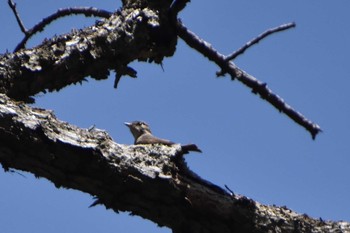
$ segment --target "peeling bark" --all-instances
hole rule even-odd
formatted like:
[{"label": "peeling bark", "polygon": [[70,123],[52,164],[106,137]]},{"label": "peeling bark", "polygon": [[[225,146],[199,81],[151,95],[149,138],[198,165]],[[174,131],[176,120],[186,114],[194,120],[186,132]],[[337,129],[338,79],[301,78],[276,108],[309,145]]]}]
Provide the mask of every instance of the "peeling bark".
[{"label": "peeling bark", "polygon": [[30,107],[20,102],[15,102],[4,95],[0,95],[0,162],[6,171],[11,168],[30,172],[39,177],[44,177],[54,183],[57,188],[62,187],[79,190],[90,194],[98,198],[97,204],[102,204],[116,212],[121,211],[126,211],[150,220],[161,226],[167,226],[175,232],[190,232],[195,233],[224,232],[350,232],[350,224],[345,222],[333,222],[313,219],[305,215],[298,214],[284,207],[266,206],[245,197],[229,193],[217,186],[201,178],[190,170],[186,165],[180,145],[169,146],[155,145],[127,145],[117,144],[106,132],[96,129],[82,129],[58,120],[51,111]]}]

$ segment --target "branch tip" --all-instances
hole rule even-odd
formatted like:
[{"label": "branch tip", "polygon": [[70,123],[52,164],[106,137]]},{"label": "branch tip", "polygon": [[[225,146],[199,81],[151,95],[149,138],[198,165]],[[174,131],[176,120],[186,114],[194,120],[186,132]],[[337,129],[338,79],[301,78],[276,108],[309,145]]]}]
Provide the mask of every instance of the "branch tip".
[{"label": "branch tip", "polygon": [[263,39],[275,33],[287,30],[296,26],[297,25],[293,22],[291,23],[289,23],[283,24],[277,27],[269,29],[264,32],[255,38],[249,41],[239,49],[234,52],[226,57],[227,62],[228,61],[233,60],[244,53],[247,49],[254,45],[258,43]]}]

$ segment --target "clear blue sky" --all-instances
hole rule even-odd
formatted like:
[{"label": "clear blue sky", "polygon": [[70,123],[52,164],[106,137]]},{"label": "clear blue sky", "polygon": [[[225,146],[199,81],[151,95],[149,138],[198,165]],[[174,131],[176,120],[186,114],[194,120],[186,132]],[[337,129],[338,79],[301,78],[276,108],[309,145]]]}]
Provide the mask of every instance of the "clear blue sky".
[{"label": "clear blue sky", "polygon": [[[181,14],[182,21],[193,31],[206,40],[222,53],[228,54],[268,28],[295,21],[297,25],[295,29],[273,35],[248,51],[235,61],[237,65],[264,82],[291,105],[321,126],[324,131],[314,142],[308,132],[277,111],[237,81],[232,82],[228,78],[216,79],[215,72],[219,69],[180,40],[174,57],[164,60],[164,73],[158,65],[135,63],[131,65],[138,71],[138,79],[122,78],[117,91],[113,89],[113,78],[100,82],[90,81],[80,86],[69,87],[58,93],[40,94],[37,98],[37,106],[54,110],[59,119],[86,128],[94,124],[99,128],[106,129],[117,143],[130,144],[134,141],[127,128],[123,125],[124,121],[143,120],[149,123],[157,136],[184,143],[191,142],[198,144],[205,153],[186,156],[189,166],[200,176],[221,186],[228,185],[234,192],[245,195],[263,204],[285,205],[295,211],[324,219],[350,221],[350,168],[350,123],[349,61],[350,47],[350,2],[345,0],[333,1],[320,0],[316,1],[296,1],[220,0],[216,1],[192,1]],[[171,232],[165,228],[159,228],[150,221],[115,213],[102,207],[87,208],[93,201],[90,195],[74,190],[55,189],[54,185],[44,179],[35,179],[31,174],[22,173],[25,177],[0,171],[0,231],[6,233],[38,232],[82,232],[87,233],[98,232]],[[73,6],[94,6],[112,11],[120,6],[119,1],[48,1],[38,0],[26,1],[18,0],[18,8],[28,28],[58,8]],[[2,1],[0,5],[1,34],[0,41],[0,51],[12,50],[23,37],[6,2]],[[72,17],[53,23],[45,32],[31,40],[30,47],[40,42],[43,38],[92,24],[96,20],[79,17]]]}]

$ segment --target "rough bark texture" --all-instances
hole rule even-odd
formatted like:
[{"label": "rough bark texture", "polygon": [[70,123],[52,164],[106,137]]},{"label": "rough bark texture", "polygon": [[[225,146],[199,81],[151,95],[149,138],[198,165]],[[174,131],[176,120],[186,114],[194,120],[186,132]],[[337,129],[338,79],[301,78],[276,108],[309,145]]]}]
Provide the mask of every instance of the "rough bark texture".
[{"label": "rough bark texture", "polygon": [[97,203],[102,204],[116,211],[128,211],[134,214],[150,220],[161,226],[167,226],[175,232],[190,232],[194,233],[219,232],[223,233],[234,232],[350,232],[350,224],[343,222],[327,222],[310,218],[305,215],[298,214],[284,207],[265,206],[243,196],[231,194],[217,186],[201,178],[188,169],[182,155],[180,145],[175,145],[171,147],[146,145],[132,146],[118,144],[111,139],[106,132],[96,129],[82,129],[56,119],[51,111],[30,107],[22,103],[13,101],[4,95],[0,95],[0,162],[6,170],[12,168],[30,172],[39,177],[44,177],[53,182],[56,186],[75,189],[88,193],[98,198]]},{"label": "rough bark texture", "polygon": [[127,74],[126,64],[136,60],[160,63],[165,56],[170,56],[174,53],[177,37],[174,25],[169,22],[167,11],[170,5],[169,1],[153,1],[160,4],[156,5],[142,1],[126,1],[122,11],[115,12],[110,18],[97,23],[93,26],[80,30],[75,30],[68,34],[52,38],[37,47],[20,51],[0,57],[0,93],[4,93],[15,99],[30,102],[35,101],[30,97],[40,92],[59,90],[68,85],[83,81],[85,77],[90,76],[95,79],[107,79],[110,70],[114,70],[121,75]]},{"label": "rough bark texture", "polygon": [[[321,132],[321,128],[294,109],[268,87],[266,83],[260,81],[239,68],[207,43],[188,30],[177,18],[177,12],[184,8],[188,0],[139,0],[123,0],[123,9],[113,14],[109,18],[83,30],[75,30],[68,34],[52,38],[45,41],[40,45],[31,49],[22,49],[15,53],[0,56],[0,92],[14,99],[29,102],[34,102],[33,96],[40,92],[59,90],[68,85],[82,82],[88,76],[98,80],[107,78],[111,70],[116,71],[115,88],[121,76],[126,75],[136,78],[136,71],[127,65],[135,60],[161,63],[164,57],[173,55],[177,41],[177,34],[191,47],[195,49],[214,62],[225,72],[230,74],[232,80],[237,79],[251,89],[253,93],[259,94],[261,98],[267,101],[279,111],[283,113],[310,132],[313,139]],[[39,27],[44,29],[44,24]]]},{"label": "rough bark texture", "polygon": [[204,180],[187,168],[180,145],[170,146],[131,146],[116,144],[106,132],[96,129],[81,129],[67,123],[57,120],[51,111],[29,107],[22,102],[17,102],[12,99],[33,102],[32,96],[40,92],[58,90],[68,85],[83,81],[87,75],[99,80],[107,78],[110,70],[114,70],[120,75],[131,73],[127,63],[136,60],[161,62],[165,56],[170,56],[175,52],[176,40],[175,21],[174,14],[185,6],[188,1],[182,0],[175,1],[171,18],[168,11],[172,1],[123,0],[123,9],[105,20],[91,27],[53,38],[32,49],[24,49],[12,54],[6,54],[0,58],[0,92],[5,94],[0,94],[0,162],[5,170],[16,169],[30,172],[39,177],[45,177],[57,186],[79,190],[91,194],[97,198],[96,204],[101,204],[116,211],[127,211],[152,221],[161,226],[167,226],[177,233],[246,232],[350,232],[350,224],[343,222],[327,222],[310,218],[296,213],[284,207],[266,206],[242,196],[231,194],[219,187]]}]

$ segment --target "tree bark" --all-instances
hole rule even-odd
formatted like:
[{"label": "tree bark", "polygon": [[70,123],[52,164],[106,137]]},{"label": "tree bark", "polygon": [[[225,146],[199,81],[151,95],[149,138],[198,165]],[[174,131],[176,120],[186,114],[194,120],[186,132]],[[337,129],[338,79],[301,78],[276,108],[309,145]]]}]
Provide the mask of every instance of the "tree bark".
[{"label": "tree bark", "polygon": [[343,222],[331,222],[313,219],[305,215],[298,214],[284,207],[266,206],[245,197],[232,194],[194,174],[186,165],[180,145],[169,146],[155,145],[125,145],[117,144],[106,132],[96,129],[82,129],[58,120],[51,111],[30,107],[22,103],[13,101],[4,95],[0,95],[0,162],[6,171],[12,168],[30,172],[39,177],[44,177],[54,183],[57,188],[61,187],[79,190],[90,194],[98,198],[95,204],[102,204],[116,212],[121,211],[128,211],[132,214],[151,220],[160,226],[167,226],[175,232],[207,233],[212,232],[321,232],[350,232],[350,224]]},{"label": "tree bark", "polygon": [[168,11],[171,1],[124,1],[124,9],[91,27],[47,40],[40,46],[30,49],[24,49],[12,54],[6,54],[0,58],[0,108],[0,162],[5,170],[16,169],[30,172],[39,177],[44,177],[54,183],[57,188],[63,187],[83,191],[98,198],[94,204],[102,204],[116,212],[126,211],[150,220],[161,226],[167,226],[177,233],[246,232],[350,232],[350,224],[345,222],[335,222],[312,219],[306,215],[300,215],[284,207],[266,206],[245,197],[233,194],[203,179],[191,171],[187,166],[181,151],[181,146],[143,145],[132,146],[117,144],[106,132],[96,129],[82,129],[58,120],[51,111],[31,107],[20,101],[33,102],[32,96],[40,92],[58,90],[68,85],[83,81],[86,76],[98,79],[106,79],[111,69],[120,74],[126,74],[132,69],[126,66],[133,60],[161,62],[165,56],[171,56],[175,50],[177,36],[174,22],[169,22]]},{"label": "tree bark", "polygon": [[40,46],[30,49],[23,49],[15,53],[8,53],[0,58],[0,92],[5,94],[12,98],[28,102],[34,102],[32,96],[40,92],[57,91],[66,86],[72,84],[81,83],[87,76],[99,80],[108,78],[110,70],[114,70],[119,75],[134,75],[126,65],[135,60],[160,63],[164,57],[173,55],[177,41],[177,37],[174,24],[169,22],[169,18],[166,9],[169,9],[169,1],[154,1],[164,4],[154,6],[150,4],[146,5],[143,0],[127,2],[122,11],[115,12],[110,18],[97,23],[93,26],[80,30],[76,30],[71,33],[52,38],[43,42]]}]

